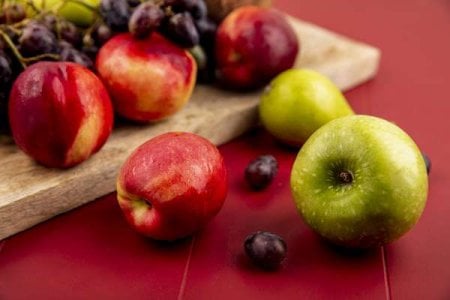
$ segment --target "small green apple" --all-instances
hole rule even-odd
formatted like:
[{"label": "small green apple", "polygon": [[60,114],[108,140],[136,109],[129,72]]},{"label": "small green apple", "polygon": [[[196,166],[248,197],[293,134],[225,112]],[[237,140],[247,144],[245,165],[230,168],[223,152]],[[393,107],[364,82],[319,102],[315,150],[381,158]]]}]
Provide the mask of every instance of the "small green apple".
[{"label": "small green apple", "polygon": [[[59,15],[68,20],[74,23],[79,26],[88,26],[92,24],[96,16],[94,11],[88,7],[97,8],[101,0],[74,0],[76,1],[68,0],[33,0],[33,4],[37,7],[41,9],[56,10],[60,5],[61,7],[58,12]],[[86,5],[81,4],[85,3]],[[25,2],[27,1],[21,0]]]},{"label": "small green apple", "polygon": [[291,187],[297,207],[305,222],[322,237],[336,244],[348,247],[366,248],[380,245],[394,241],[411,229],[417,222],[423,211],[426,201],[428,189],[428,179],[425,165],[421,152],[411,138],[397,126],[380,118],[359,115],[340,118],[330,122],[315,132],[300,150],[292,169],[291,178]]},{"label": "small green apple", "polygon": [[305,142],[311,134],[323,125],[332,120],[341,117],[354,114],[342,93],[328,78],[315,71],[303,69],[291,69],[280,74],[273,80],[263,93],[259,107],[259,111],[261,122],[268,131],[277,138],[287,143],[295,146],[299,146]]}]

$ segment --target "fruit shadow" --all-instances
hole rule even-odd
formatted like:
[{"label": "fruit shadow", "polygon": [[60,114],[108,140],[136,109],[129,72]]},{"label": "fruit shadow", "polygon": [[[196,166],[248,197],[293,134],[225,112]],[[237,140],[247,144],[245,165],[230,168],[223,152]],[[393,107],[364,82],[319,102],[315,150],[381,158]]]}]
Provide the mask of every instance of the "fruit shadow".
[{"label": "fruit shadow", "polygon": [[170,251],[177,252],[183,249],[190,247],[190,246],[192,242],[193,238],[192,236],[179,239],[171,241],[156,240],[142,236],[140,236],[144,244],[153,249],[153,250],[165,252]]},{"label": "fruit shadow", "polygon": [[256,274],[260,275],[261,274],[266,274],[268,275],[275,274],[280,271],[285,267],[286,259],[279,267],[275,268],[267,268],[261,267],[252,262],[250,258],[243,252],[240,253],[235,256],[235,262],[237,266],[241,271],[245,271],[247,273]]},{"label": "fruit shadow", "polygon": [[380,251],[380,247],[370,248],[351,248],[339,245],[334,244],[328,240],[318,237],[317,238],[320,244],[326,249],[330,251],[341,258],[359,258],[363,259],[375,255]]},{"label": "fruit shadow", "polygon": [[272,135],[260,124],[259,124],[250,130],[245,134],[245,138],[246,144],[250,147],[254,149],[265,149],[266,154],[269,154],[269,152],[280,152],[278,151],[297,154],[301,147],[285,143],[277,139]]},{"label": "fruit shadow", "polygon": [[260,88],[262,87],[239,87],[231,85],[228,85],[224,83],[219,80],[213,80],[212,82],[202,83],[200,84],[204,85],[211,86],[219,90],[221,90],[230,93],[238,93],[242,95],[243,94],[253,94],[255,93],[262,94],[265,88],[266,87]]}]

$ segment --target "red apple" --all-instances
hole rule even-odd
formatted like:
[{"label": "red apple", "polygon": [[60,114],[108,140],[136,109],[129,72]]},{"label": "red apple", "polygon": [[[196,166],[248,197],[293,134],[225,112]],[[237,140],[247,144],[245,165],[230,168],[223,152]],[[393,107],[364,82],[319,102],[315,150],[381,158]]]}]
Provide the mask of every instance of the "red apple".
[{"label": "red apple", "polygon": [[10,125],[13,137],[18,147],[38,162],[49,167],[67,168],[75,165],[85,160],[102,147],[111,133],[113,124],[113,115],[112,104],[105,88],[96,75],[86,68],[74,63],[62,62],[39,62],[27,68],[14,82],[9,101],[9,111]]},{"label": "red apple", "polygon": [[219,79],[228,87],[241,89],[261,87],[266,84],[279,73],[293,67],[299,52],[299,42],[293,29],[284,16],[273,9],[254,6],[242,6],[229,14],[219,26],[216,36],[216,59]]},{"label": "red apple", "polygon": [[148,141],[136,149],[126,161],[120,170],[117,182],[117,196],[119,204],[127,220],[136,231],[151,238],[159,240],[174,240],[189,236],[200,229],[219,212],[224,202],[227,191],[227,175],[223,159],[217,148],[207,140],[197,135],[189,133],[173,132],[160,135]]},{"label": "red apple", "polygon": [[99,51],[96,63],[99,74],[113,98],[113,103],[118,114],[128,119],[140,122],[156,121],[169,117],[179,110],[186,104],[192,93],[195,84],[197,68],[194,58],[185,50],[180,48],[157,33],[153,33],[149,38],[137,40],[133,38],[130,33],[118,35],[108,41]]}]

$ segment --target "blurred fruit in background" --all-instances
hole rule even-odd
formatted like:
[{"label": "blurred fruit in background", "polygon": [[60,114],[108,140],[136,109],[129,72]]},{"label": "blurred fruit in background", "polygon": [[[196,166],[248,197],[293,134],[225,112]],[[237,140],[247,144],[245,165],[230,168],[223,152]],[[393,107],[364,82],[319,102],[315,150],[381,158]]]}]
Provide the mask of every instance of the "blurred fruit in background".
[{"label": "blurred fruit in background", "polygon": [[[101,1],[99,0],[80,0],[74,1],[52,0],[32,0],[33,3],[37,8],[42,9],[57,10],[58,14],[59,15],[72,22],[79,26],[88,26],[92,24],[96,16],[96,14],[92,8],[96,9]],[[28,13],[33,13],[33,9],[28,9]],[[25,0],[20,1],[25,4],[28,2]]]},{"label": "blurred fruit in background", "polygon": [[209,14],[211,18],[217,22],[221,22],[225,17],[235,9],[242,6],[248,5],[252,5],[264,7],[271,7],[272,1],[270,0],[206,0],[207,5]]}]

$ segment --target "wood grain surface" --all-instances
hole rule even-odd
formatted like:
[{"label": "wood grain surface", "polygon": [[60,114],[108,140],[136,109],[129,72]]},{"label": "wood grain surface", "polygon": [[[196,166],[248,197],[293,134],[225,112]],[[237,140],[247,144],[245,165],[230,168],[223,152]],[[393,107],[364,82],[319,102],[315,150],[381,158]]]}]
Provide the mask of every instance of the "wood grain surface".
[{"label": "wood grain surface", "polygon": [[[123,125],[118,126],[104,147],[89,160],[76,167],[66,170],[49,169],[39,166],[17,149],[9,138],[0,137],[0,240],[48,219],[56,215],[70,210],[115,190],[115,179],[119,168],[129,154],[138,146],[152,137],[167,131],[188,131],[202,135],[218,145],[223,144],[246,131],[257,123],[257,107],[260,91],[248,93],[237,93],[221,90],[214,87],[198,85],[189,103],[184,109],[168,120],[155,124],[143,126]],[[376,74],[380,58],[380,52],[377,48],[349,39],[309,23],[289,18],[298,34],[303,48],[295,66],[314,69],[328,76],[344,91],[349,89],[371,78]]]}]

